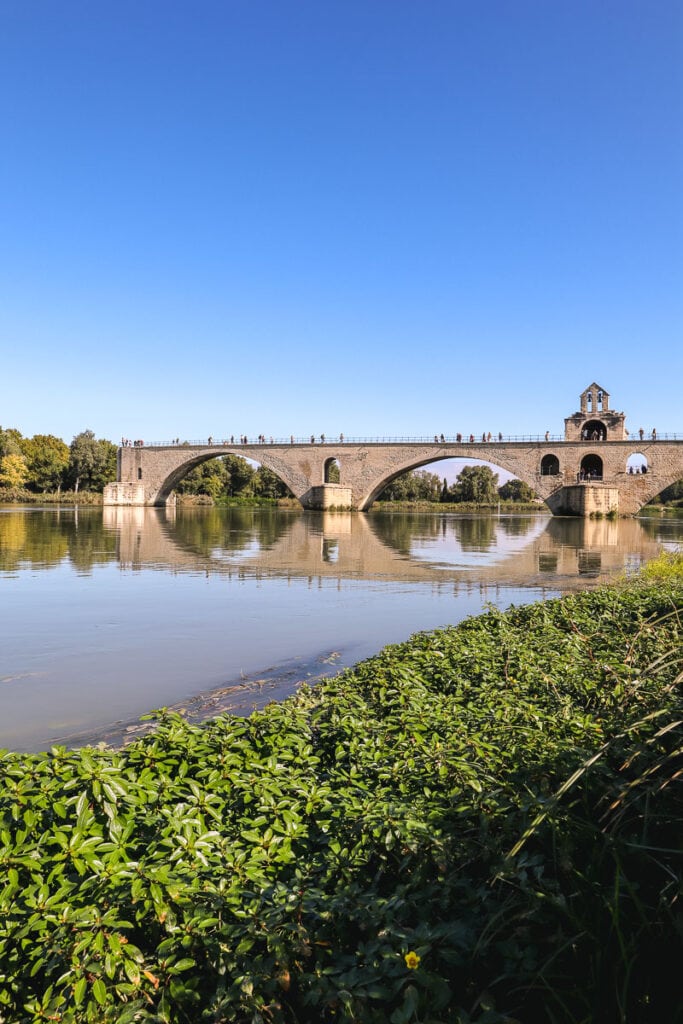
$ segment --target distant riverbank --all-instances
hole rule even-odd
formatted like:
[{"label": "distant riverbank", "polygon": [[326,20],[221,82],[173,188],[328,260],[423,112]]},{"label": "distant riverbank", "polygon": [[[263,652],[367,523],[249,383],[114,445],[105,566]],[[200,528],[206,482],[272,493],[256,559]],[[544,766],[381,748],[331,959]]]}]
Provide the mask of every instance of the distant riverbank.
[{"label": "distant riverbank", "polygon": [[0,488],[0,504],[55,504],[78,505],[101,505],[103,501],[102,492],[76,491],[42,492],[38,493],[20,488]]},{"label": "distant riverbank", "polygon": [[[547,507],[541,503],[535,502],[530,503],[509,501],[490,503],[444,503],[419,500],[407,501],[375,502],[372,508],[383,511],[417,511],[471,513],[475,512],[492,513],[500,511],[512,513],[548,513]],[[103,500],[102,492],[68,491],[38,493],[18,488],[0,488],[0,504],[36,504],[101,505]],[[215,499],[208,495],[176,494],[176,504],[183,507],[201,506],[210,507],[256,507],[302,508],[297,498],[269,498],[247,495]]]}]

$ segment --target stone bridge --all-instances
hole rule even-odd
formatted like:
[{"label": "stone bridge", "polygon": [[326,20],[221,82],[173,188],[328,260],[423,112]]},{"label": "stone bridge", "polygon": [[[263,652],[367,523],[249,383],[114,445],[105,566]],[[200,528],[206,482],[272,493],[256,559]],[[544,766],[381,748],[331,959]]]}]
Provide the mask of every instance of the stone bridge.
[{"label": "stone bridge", "polygon": [[[581,410],[566,419],[564,438],[520,439],[449,438],[328,442],[322,440],[257,443],[212,442],[159,445],[127,444],[118,449],[117,482],[105,487],[105,505],[163,505],[173,498],[174,488],[191,469],[210,459],[229,454],[255,460],[275,473],[289,488],[304,508],[367,510],[391,481],[403,473],[446,459],[483,460],[497,466],[530,485],[554,514],[588,516],[594,513],[632,515],[666,487],[683,477],[683,437],[657,437],[656,431],[632,439],[625,429],[625,415],[609,409],[607,391],[593,383],[581,396]],[[638,456],[637,473],[629,459]]]},{"label": "stone bridge", "polygon": [[[650,499],[683,476],[683,441],[660,440],[643,442],[605,440],[576,442],[521,442],[517,441],[412,443],[399,442],[290,444],[216,444],[119,448],[117,482],[106,487],[105,504],[156,506],[165,504],[182,478],[194,467],[212,458],[232,454],[255,460],[275,473],[288,487],[305,508],[348,508],[366,511],[392,480],[408,471],[446,459],[486,460],[530,485],[555,514],[589,514],[594,511],[634,514]],[[628,457],[636,453],[645,457],[647,473],[629,473]],[[581,480],[582,464],[601,465],[601,472]],[[339,483],[329,483],[330,468],[335,462],[339,470]]]}]

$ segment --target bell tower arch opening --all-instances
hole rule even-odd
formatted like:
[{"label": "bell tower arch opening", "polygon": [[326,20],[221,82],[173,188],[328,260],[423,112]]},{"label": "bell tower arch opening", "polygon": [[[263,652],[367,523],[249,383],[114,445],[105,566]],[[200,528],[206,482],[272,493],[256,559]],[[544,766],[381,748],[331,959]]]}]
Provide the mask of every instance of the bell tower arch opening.
[{"label": "bell tower arch opening", "polygon": [[592,441],[603,441],[607,439],[607,428],[604,422],[597,419],[590,419],[585,422],[581,431],[581,439]]}]

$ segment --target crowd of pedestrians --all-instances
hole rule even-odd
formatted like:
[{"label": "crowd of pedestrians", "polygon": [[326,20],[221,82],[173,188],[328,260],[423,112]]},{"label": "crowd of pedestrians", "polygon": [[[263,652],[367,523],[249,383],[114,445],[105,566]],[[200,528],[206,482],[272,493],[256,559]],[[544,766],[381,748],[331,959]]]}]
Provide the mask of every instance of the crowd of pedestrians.
[{"label": "crowd of pedestrians", "polygon": [[[581,431],[581,439],[585,441],[603,441],[607,439],[606,431],[597,428],[592,430],[585,428]],[[247,446],[250,442],[248,435],[240,435],[236,442],[235,435],[231,435],[229,439],[224,439],[220,444],[225,445],[238,443]],[[472,432],[468,437],[459,432],[454,437],[455,443],[475,443],[475,436]],[[144,441],[121,438],[121,445],[125,447],[129,446],[140,447],[144,446]],[[311,444],[325,444],[327,440],[325,433],[318,435],[311,434],[309,440]],[[274,444],[275,440],[273,436],[268,437],[264,434],[259,434],[256,439],[257,444]],[[434,434],[434,443],[448,443],[454,440],[442,434]],[[481,443],[490,443],[495,440],[491,432],[482,432]],[[641,442],[645,437],[645,430],[641,427],[638,432]],[[654,427],[650,435],[652,441],[657,440],[657,433]],[[290,444],[294,445],[298,441],[292,433],[289,439]],[[504,436],[502,432],[497,433],[497,442],[503,442]],[[340,433],[338,439],[339,443],[345,443],[345,434]],[[543,438],[547,442],[551,442],[550,434],[547,430]],[[180,438],[175,438],[171,443],[175,445],[181,445]],[[213,436],[208,436],[208,445],[214,444]]]},{"label": "crowd of pedestrians", "polygon": [[[248,435],[239,435],[237,442],[234,434],[218,443],[225,445],[238,443],[245,446],[250,443]],[[324,433],[318,436],[311,433],[309,440],[311,444],[326,444],[328,439]],[[475,435],[471,434],[466,438],[459,431],[455,436],[455,442],[460,443],[466,442],[475,443]],[[274,437],[259,434],[256,439],[257,444],[276,444]],[[446,443],[453,440],[442,433],[434,435],[434,443]],[[145,443],[141,440],[132,442],[122,437],[121,446],[141,446]],[[494,438],[491,431],[482,433],[481,442],[486,443],[492,442]],[[175,446],[181,444],[180,438],[177,437],[170,443]],[[338,439],[339,443],[345,443],[345,435],[340,433]],[[289,439],[290,444],[298,443],[293,433]],[[207,440],[208,445],[214,445],[214,438],[210,435]],[[499,442],[503,441],[503,435],[500,431],[496,437]],[[549,435],[546,431],[546,440],[549,440]],[[189,444],[186,440],[183,444]]]}]

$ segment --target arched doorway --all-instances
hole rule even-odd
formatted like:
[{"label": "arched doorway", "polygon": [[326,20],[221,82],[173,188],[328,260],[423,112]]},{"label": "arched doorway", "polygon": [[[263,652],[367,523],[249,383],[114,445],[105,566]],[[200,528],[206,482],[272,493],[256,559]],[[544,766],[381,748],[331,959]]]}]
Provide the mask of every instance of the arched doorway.
[{"label": "arched doorway", "polygon": [[630,455],[627,460],[626,469],[627,474],[632,475],[646,474],[648,470],[648,459],[641,453],[637,452]]},{"label": "arched doorway", "polygon": [[605,424],[601,420],[593,419],[585,422],[581,430],[581,440],[598,441],[606,440],[607,436],[607,429]]},{"label": "arched doorway", "polygon": [[554,476],[559,474],[560,468],[559,459],[553,454],[547,454],[542,457],[540,468],[540,476]]},{"label": "arched doorway", "polygon": [[324,468],[324,483],[330,483],[339,484],[341,474],[339,461],[335,458],[330,458],[325,461]]},{"label": "arched doorway", "polygon": [[603,476],[603,460],[597,455],[592,453],[585,456],[581,462],[579,476],[579,481],[587,481],[602,480]]}]

